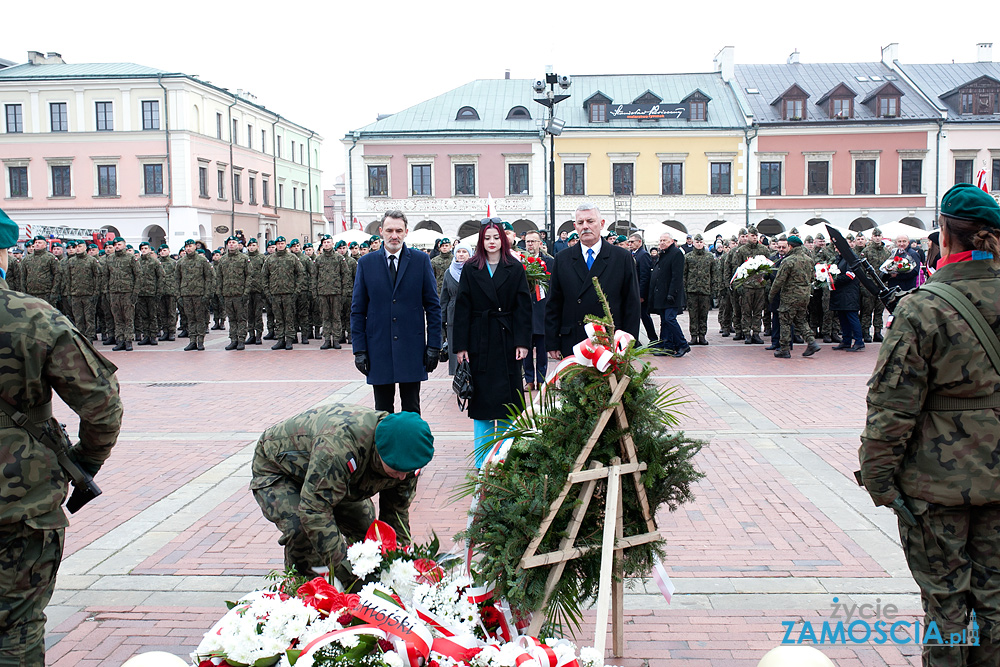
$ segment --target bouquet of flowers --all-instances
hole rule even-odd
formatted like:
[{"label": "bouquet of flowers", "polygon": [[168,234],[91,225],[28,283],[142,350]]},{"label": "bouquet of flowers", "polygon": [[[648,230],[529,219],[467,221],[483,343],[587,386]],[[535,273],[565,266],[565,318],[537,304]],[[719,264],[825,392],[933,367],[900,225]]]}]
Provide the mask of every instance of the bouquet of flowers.
[{"label": "bouquet of flowers", "polygon": [[814,287],[821,288],[828,285],[831,290],[835,290],[834,282],[835,277],[840,274],[840,270],[836,264],[818,263],[815,266],[815,274]]},{"label": "bouquet of flowers", "polygon": [[906,255],[894,255],[879,266],[879,271],[885,274],[895,273],[898,274],[908,273],[913,270],[915,266],[910,257]]},{"label": "bouquet of flowers", "polygon": [[744,286],[757,288],[762,287],[766,278],[772,270],[774,263],[764,255],[757,255],[746,260],[736,271],[731,282],[732,287],[739,287]]},{"label": "bouquet of flowers", "polygon": [[545,298],[545,291],[549,284],[551,274],[547,267],[546,263],[542,257],[534,257],[521,252],[520,259],[525,270],[530,290],[535,294],[536,300],[540,300]]}]

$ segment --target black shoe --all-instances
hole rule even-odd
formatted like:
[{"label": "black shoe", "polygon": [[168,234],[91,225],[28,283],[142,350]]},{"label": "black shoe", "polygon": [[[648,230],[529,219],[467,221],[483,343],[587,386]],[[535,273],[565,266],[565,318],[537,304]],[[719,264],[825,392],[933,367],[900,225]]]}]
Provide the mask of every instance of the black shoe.
[{"label": "black shoe", "polygon": [[[300,337],[299,337],[301,344],[304,344],[308,345],[309,343],[309,335],[306,333],[302,333]],[[293,337],[292,341],[294,342],[295,338]]]},{"label": "black shoe", "polygon": [[768,329],[766,329],[762,331],[762,336],[766,338],[770,337],[771,335],[771,331]]},{"label": "black shoe", "polygon": [[125,346],[125,351],[133,351],[133,348],[132,341],[126,341]]},{"label": "black shoe", "polygon": [[772,354],[776,358],[791,358],[791,354],[789,350],[783,350],[779,349]]},{"label": "black shoe", "polygon": [[799,335],[798,336],[797,334],[793,336],[793,338],[792,342],[796,344],[803,344],[804,342],[803,338]]},{"label": "black shoe", "polygon": [[254,345],[262,345],[262,337],[257,335],[253,342]]},{"label": "black shoe", "polygon": [[771,351],[780,349],[780,345],[773,343],[763,348],[767,350]]},{"label": "black shoe", "polygon": [[191,339],[187,345],[182,349],[185,351],[192,351],[197,350],[197,344],[195,340]]},{"label": "black shoe", "polygon": [[199,335],[196,346],[198,351],[203,351],[205,350],[204,343],[204,337]]},{"label": "black shoe", "polygon": [[811,356],[821,349],[822,349],[820,345],[814,341],[809,344],[805,350],[802,355],[806,357]]},{"label": "black shoe", "polygon": [[334,347],[333,346],[332,342],[328,339],[326,339],[320,347],[319,349],[322,350],[332,349]]},{"label": "black shoe", "polygon": [[263,336],[262,340],[275,340],[275,336],[274,336],[273,332],[268,332],[267,334]]},{"label": "black shoe", "polygon": [[854,352],[859,352],[864,350],[865,346],[863,342],[845,348],[845,351]]},{"label": "black shoe", "polygon": [[224,328],[220,323],[216,322],[211,328],[211,330],[221,330]]},{"label": "black shoe", "polygon": [[869,343],[873,342],[872,336],[871,335],[867,333],[863,335],[863,340],[865,343]]},{"label": "black shoe", "polygon": [[281,350],[285,349],[286,345],[285,340],[281,339],[270,348],[273,350]]},{"label": "black shoe", "polygon": [[286,339],[285,349],[287,350],[291,350],[293,349],[293,345],[295,342],[295,338],[294,337]]},{"label": "black shoe", "polygon": [[157,338],[153,337],[150,340],[150,341],[149,345],[153,346],[157,346],[158,344]]},{"label": "black shoe", "polygon": [[150,337],[146,336],[145,336],[136,344],[140,346],[148,345],[152,344],[151,343]]},{"label": "black shoe", "polygon": [[728,337],[731,335],[729,331],[725,331],[721,333],[722,337]]},{"label": "black shoe", "polygon": [[840,335],[836,333],[831,333],[830,337],[831,337],[832,342],[838,343],[842,342],[842,339]]},{"label": "black shoe", "polygon": [[[823,338],[823,342],[826,343],[832,343],[833,341],[832,337],[829,335],[824,335]],[[840,342],[839,339],[838,342]]]},{"label": "black shoe", "polygon": [[703,346],[706,346],[710,344],[706,340],[705,336],[701,335],[703,336],[699,336],[699,344]]},{"label": "black shoe", "polygon": [[109,337],[105,339],[104,338],[103,345],[107,346],[110,345],[115,345],[117,340],[113,337]]},{"label": "black shoe", "polygon": [[164,341],[168,340],[168,333],[164,332],[156,339],[160,341]]},{"label": "black shoe", "polygon": [[231,341],[224,349],[227,351],[231,351],[236,349],[238,345],[237,341],[233,340],[231,340]]},{"label": "black shoe", "polygon": [[243,341],[238,341],[237,343],[236,350],[239,351],[245,350],[245,342]]},{"label": "black shoe", "polygon": [[753,344],[753,338],[751,334],[750,336],[746,336],[743,340],[743,341],[745,345],[749,345]]},{"label": "black shoe", "polygon": [[837,350],[842,350],[847,349],[851,347],[850,343],[846,343],[842,341],[839,344],[832,348],[832,349]]},{"label": "black shoe", "polygon": [[690,345],[684,345],[684,346],[675,352],[671,355],[676,358],[680,358],[691,351]]},{"label": "black shoe", "polygon": [[873,342],[879,343],[883,342],[883,337],[881,333],[877,331],[872,338]]},{"label": "black shoe", "polygon": [[255,344],[255,336],[252,334],[248,335],[244,342],[246,345]]},{"label": "black shoe", "polygon": [[763,345],[765,343],[764,342],[760,335],[756,333],[753,333],[751,337],[751,342],[754,344],[759,344]]},{"label": "black shoe", "polygon": [[175,341],[175,335],[173,334],[168,334],[166,338],[166,341]]},{"label": "black shoe", "polygon": [[341,345],[338,341],[334,339],[332,342],[332,345],[334,349],[342,349]]},{"label": "black shoe", "polygon": [[125,350],[125,343],[126,342],[122,341],[116,344],[112,349],[112,351],[121,351]]},{"label": "black shoe", "polygon": [[190,338],[189,334],[187,330],[181,330],[177,335],[178,338]]},{"label": "black shoe", "polygon": [[738,333],[734,335],[733,340],[736,341],[741,341],[745,340],[745,336],[741,333]]}]

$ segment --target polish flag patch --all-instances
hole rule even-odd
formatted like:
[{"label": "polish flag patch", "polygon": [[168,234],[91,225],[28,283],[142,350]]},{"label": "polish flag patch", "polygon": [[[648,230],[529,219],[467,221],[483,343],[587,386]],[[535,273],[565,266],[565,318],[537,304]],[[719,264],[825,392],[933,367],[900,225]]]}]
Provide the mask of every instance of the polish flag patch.
[{"label": "polish flag patch", "polygon": [[356,470],[357,466],[356,462],[354,458],[352,458],[348,460],[347,465],[349,472],[353,474]]}]

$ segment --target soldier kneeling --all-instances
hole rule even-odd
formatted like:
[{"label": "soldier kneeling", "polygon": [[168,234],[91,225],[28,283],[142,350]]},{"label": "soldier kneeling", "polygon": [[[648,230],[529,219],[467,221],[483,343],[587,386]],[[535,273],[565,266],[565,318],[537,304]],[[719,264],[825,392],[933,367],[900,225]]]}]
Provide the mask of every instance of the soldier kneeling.
[{"label": "soldier kneeling", "polygon": [[346,558],[348,543],[361,540],[376,517],[372,496],[379,494],[379,519],[393,527],[402,546],[410,542],[409,507],[416,490],[418,472],[431,460],[434,450],[430,427],[418,414],[409,412],[391,414],[351,405],[332,404],[311,409],[267,429],[258,440],[252,464],[251,490],[265,517],[281,529],[285,568],[295,567],[299,573],[311,576],[312,568],[328,567],[344,584],[353,580]]}]

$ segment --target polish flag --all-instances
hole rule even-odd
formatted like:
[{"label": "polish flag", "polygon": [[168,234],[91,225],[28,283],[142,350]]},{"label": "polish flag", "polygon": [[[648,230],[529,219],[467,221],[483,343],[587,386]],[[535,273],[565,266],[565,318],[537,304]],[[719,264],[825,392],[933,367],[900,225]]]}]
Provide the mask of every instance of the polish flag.
[{"label": "polish flag", "polygon": [[990,192],[989,186],[987,182],[987,174],[985,169],[981,169],[978,173],[977,180],[977,186],[985,192],[988,193]]},{"label": "polish flag", "polygon": [[492,196],[488,193],[487,202],[486,218],[495,217],[495,207]]},{"label": "polish flag", "polygon": [[362,227],[360,223],[356,217],[353,218],[351,229],[355,228],[355,227],[360,230]]},{"label": "polish flag", "polygon": [[676,590],[660,560],[656,557],[655,565],[652,572],[652,577],[658,588],[668,604],[671,602],[672,595]]}]

